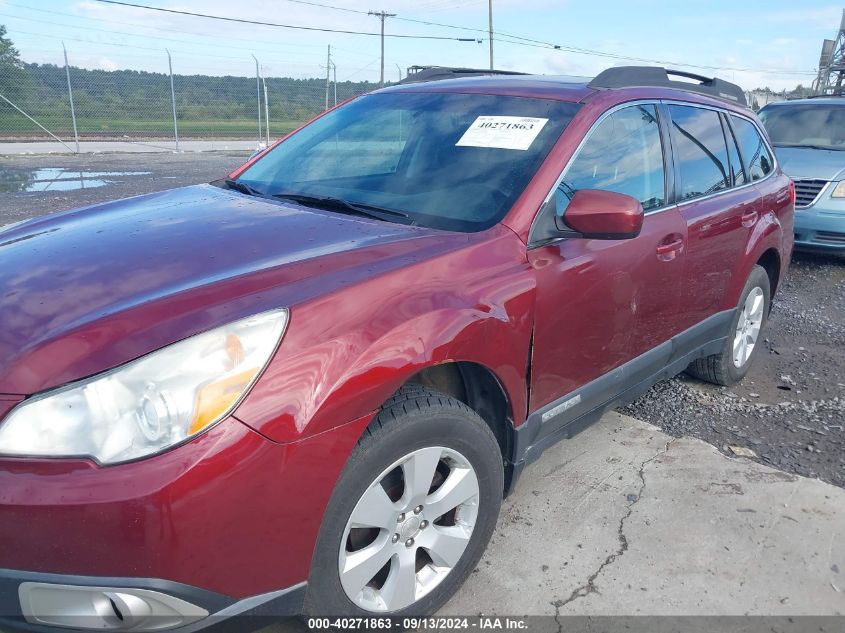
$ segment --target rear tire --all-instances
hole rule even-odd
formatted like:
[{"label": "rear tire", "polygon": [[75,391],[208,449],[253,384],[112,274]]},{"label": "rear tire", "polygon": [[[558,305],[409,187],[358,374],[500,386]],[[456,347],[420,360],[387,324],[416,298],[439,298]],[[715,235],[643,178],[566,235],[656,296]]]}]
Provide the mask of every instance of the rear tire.
[{"label": "rear tire", "polygon": [[694,360],[685,371],[690,375],[705,381],[724,386],[734,385],[742,380],[749,370],[753,360],[759,352],[769,312],[771,297],[770,281],[767,273],[761,266],[755,265],[746,283],[722,351],[717,354]]},{"label": "rear tire", "polygon": [[498,442],[488,425],[464,403],[419,385],[407,385],[391,398],[366,430],[351,455],[329,503],[315,548],[304,609],[309,616],[396,616],[432,614],[448,601],[476,566],[494,530],[503,496],[503,464]]}]

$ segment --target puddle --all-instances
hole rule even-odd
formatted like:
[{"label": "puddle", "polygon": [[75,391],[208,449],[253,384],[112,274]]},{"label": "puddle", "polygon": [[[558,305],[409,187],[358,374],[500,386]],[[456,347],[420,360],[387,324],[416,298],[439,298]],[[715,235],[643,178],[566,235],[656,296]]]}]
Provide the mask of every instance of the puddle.
[{"label": "puddle", "polygon": [[0,168],[0,193],[27,192],[66,191],[100,187],[113,184],[116,179],[127,177],[148,175],[152,172],[136,171],[87,171],[62,168],[47,168],[32,170]]}]

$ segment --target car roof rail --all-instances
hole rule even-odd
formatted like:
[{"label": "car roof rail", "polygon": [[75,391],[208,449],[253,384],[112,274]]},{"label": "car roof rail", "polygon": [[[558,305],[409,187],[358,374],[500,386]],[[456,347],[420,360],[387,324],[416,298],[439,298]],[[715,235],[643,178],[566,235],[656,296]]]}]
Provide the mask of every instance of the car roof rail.
[{"label": "car roof rail", "polygon": [[[660,67],[648,66],[626,66],[609,68],[597,75],[587,86],[598,89],[614,89],[630,87],[659,87],[679,89],[703,94],[748,107],[747,101],[744,91],[737,85],[718,78],[711,78],[684,71],[673,70]],[[672,75],[694,80],[699,83],[684,81],[671,80]]]},{"label": "car roof rail", "polygon": [[399,82],[400,84],[419,83],[454,78],[480,76],[509,75],[525,75],[526,73],[514,71],[453,67],[431,66],[409,66],[407,76]]}]

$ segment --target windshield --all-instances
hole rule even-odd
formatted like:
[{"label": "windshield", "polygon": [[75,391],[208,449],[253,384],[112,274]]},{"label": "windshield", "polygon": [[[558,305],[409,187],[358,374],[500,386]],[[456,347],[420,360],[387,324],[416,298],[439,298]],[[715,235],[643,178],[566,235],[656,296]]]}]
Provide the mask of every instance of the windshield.
[{"label": "windshield", "polygon": [[367,208],[398,212],[393,216],[384,214],[381,219],[410,222],[427,227],[469,232],[488,228],[500,220],[513,205],[577,110],[577,104],[530,98],[441,93],[382,93],[365,96],[329,113],[294,134],[245,171],[237,181],[262,195],[293,199],[305,197],[333,200],[328,210],[344,212],[338,200]]},{"label": "windshield", "polygon": [[803,146],[834,150],[845,150],[845,99],[842,105],[818,104],[773,105],[762,109],[759,114],[775,146]]}]

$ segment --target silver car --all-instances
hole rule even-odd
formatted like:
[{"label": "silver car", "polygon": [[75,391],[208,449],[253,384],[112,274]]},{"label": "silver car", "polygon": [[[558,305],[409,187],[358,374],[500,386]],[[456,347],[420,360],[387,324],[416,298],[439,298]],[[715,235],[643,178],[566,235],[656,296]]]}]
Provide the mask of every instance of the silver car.
[{"label": "silver car", "polygon": [[795,222],[795,249],[845,253],[845,96],[812,98],[770,103],[758,113],[770,136],[783,171],[796,182]]}]

